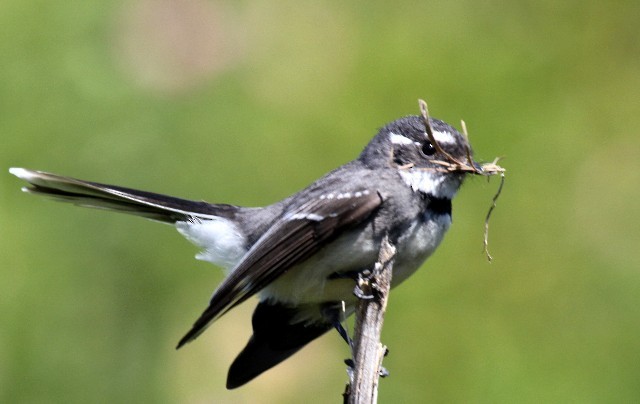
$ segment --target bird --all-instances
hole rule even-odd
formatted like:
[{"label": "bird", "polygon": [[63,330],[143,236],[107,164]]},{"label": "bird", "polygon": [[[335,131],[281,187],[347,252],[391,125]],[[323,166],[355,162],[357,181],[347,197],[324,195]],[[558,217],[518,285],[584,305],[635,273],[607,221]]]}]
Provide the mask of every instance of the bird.
[{"label": "bird", "polygon": [[206,308],[178,344],[179,348],[192,341],[219,318],[254,295],[259,297],[252,317],[253,334],[229,368],[226,385],[228,389],[238,388],[288,358],[310,342],[334,328],[340,329],[340,323],[354,312],[358,297],[354,295],[357,274],[372,268],[377,260],[380,243],[386,236],[396,248],[392,286],[397,286],[413,274],[438,247],[452,222],[452,200],[468,175],[481,173],[482,167],[474,161],[467,137],[446,122],[423,115],[407,115],[383,126],[355,159],[331,171],[297,193],[265,207],[250,207],[190,200],[123,187],[81,180],[46,172],[14,167],[8,171],[29,184],[22,191],[85,207],[105,209],[134,215],[175,226],[180,233],[201,249],[195,257],[223,268],[227,274],[213,293]]}]

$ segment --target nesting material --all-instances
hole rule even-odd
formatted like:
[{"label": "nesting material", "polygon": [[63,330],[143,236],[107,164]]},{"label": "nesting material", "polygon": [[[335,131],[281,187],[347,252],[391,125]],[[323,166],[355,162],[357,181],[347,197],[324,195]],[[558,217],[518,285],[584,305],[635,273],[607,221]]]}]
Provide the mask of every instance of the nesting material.
[{"label": "nesting material", "polygon": [[[446,159],[442,160],[431,161],[441,167],[435,169],[436,171],[445,172],[461,172],[490,177],[496,175],[500,175],[501,179],[500,184],[496,193],[492,199],[492,203],[485,218],[484,229],[483,250],[489,262],[491,262],[493,258],[489,252],[488,245],[489,220],[496,206],[496,202],[502,191],[505,179],[505,169],[498,165],[499,157],[492,162],[479,165],[474,163],[468,145],[466,149],[466,161],[462,161],[455,158],[442,149],[435,138],[430,124],[427,103],[423,100],[419,100],[420,111],[425,123],[426,133],[430,141],[438,153]],[[461,121],[462,130],[464,135],[468,138],[465,121]]]}]

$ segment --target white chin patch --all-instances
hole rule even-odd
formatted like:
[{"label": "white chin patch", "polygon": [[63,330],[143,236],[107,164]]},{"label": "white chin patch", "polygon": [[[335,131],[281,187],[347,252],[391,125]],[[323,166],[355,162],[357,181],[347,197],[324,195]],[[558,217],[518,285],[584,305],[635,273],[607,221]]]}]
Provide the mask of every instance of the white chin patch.
[{"label": "white chin patch", "polygon": [[450,176],[423,170],[415,169],[410,169],[408,170],[399,170],[399,173],[406,184],[410,186],[414,191],[418,191],[432,195],[438,198],[442,198],[453,199],[461,183],[459,179],[450,177]]},{"label": "white chin patch", "polygon": [[196,255],[197,259],[211,262],[228,270],[234,267],[246,253],[246,239],[236,225],[226,219],[217,217],[210,220],[197,220],[185,222],[177,222],[176,227],[179,232],[191,242],[204,250]]}]

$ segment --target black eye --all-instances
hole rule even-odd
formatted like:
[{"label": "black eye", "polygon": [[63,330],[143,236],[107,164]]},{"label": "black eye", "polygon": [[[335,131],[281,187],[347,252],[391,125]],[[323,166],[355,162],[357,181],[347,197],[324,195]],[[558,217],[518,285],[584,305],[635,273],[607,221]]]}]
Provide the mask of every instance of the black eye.
[{"label": "black eye", "polygon": [[422,153],[426,156],[430,156],[434,154],[435,154],[436,151],[433,145],[429,141],[425,141],[422,146],[421,149]]}]

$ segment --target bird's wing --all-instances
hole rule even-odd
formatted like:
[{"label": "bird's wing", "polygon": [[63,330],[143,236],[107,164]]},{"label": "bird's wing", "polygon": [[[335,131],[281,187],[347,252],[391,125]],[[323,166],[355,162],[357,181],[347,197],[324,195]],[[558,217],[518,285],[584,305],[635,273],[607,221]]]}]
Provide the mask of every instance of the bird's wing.
[{"label": "bird's wing", "polygon": [[197,320],[190,331],[179,341],[178,348],[197,337],[210,324],[229,310],[247,299],[272,282],[290,268],[308,258],[333,239],[344,230],[359,224],[380,206],[383,200],[379,193],[373,190],[365,190],[353,193],[331,194],[319,197],[284,214],[254,245],[217,289],[214,293],[207,308]]}]

